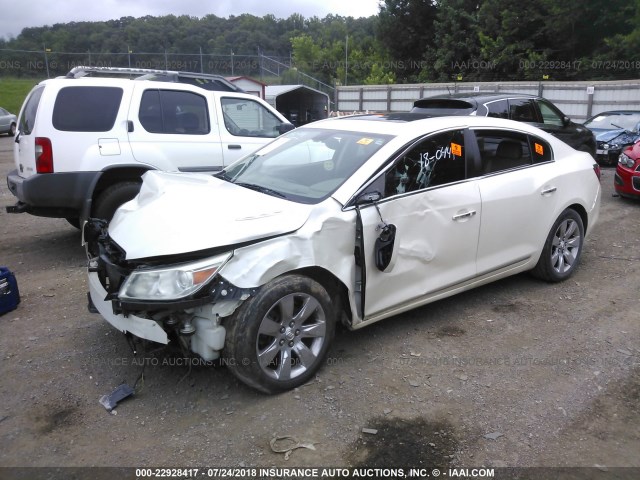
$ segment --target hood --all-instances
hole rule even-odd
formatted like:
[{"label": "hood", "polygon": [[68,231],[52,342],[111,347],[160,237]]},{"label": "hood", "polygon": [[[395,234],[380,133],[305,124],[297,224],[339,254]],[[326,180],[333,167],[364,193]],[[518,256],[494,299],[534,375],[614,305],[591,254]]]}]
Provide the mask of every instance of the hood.
[{"label": "hood", "polygon": [[594,129],[595,136],[597,141],[608,142],[612,140],[625,133],[625,129],[607,130],[599,130],[597,131]]},{"label": "hood", "polygon": [[623,129],[619,129],[615,130],[609,130],[596,134],[596,141],[601,142],[605,142],[617,145],[627,145],[633,143],[640,138],[640,135],[637,133],[630,132]]},{"label": "hood", "polygon": [[110,237],[125,250],[127,260],[133,259],[186,253],[245,242],[291,232],[300,228],[308,218],[312,205],[300,204],[251,190],[208,175],[173,173],[150,171],[143,176],[143,183],[139,195],[118,209],[109,226]]}]

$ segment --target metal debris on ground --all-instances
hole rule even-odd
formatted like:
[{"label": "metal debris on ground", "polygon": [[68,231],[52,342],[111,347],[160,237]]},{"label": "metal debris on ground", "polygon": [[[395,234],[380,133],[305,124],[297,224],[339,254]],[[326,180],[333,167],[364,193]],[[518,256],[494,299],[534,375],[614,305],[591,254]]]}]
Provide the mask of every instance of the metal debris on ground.
[{"label": "metal debris on ground", "polygon": [[132,395],[133,395],[134,391],[129,385],[125,384],[121,384],[110,394],[102,396],[99,401],[105,408],[108,412],[115,408],[118,402]]},{"label": "metal debris on ground", "polygon": [[291,454],[295,449],[302,448],[306,448],[312,450],[316,450],[314,443],[318,442],[302,442],[297,439],[297,437],[285,435],[286,436],[274,436],[270,441],[271,450],[276,453],[284,453],[285,460],[288,460]]}]

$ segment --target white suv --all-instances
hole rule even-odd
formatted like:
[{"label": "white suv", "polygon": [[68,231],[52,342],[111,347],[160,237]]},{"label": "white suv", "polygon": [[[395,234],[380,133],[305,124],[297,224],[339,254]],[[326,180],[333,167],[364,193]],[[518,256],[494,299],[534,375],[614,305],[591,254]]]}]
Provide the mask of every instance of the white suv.
[{"label": "white suv", "polygon": [[[81,220],[92,216],[109,220],[118,207],[135,196],[139,190],[142,176],[148,170],[191,172],[212,172],[253,151],[293,127],[279,112],[262,100],[241,90],[220,76],[189,73],[132,69],[76,67],[67,76],[40,82],[28,95],[20,112],[14,150],[15,170],[8,174],[7,185],[19,202],[6,208],[9,213],[25,212],[42,216],[64,218],[77,227]],[[132,78],[112,78],[124,74]]]}]

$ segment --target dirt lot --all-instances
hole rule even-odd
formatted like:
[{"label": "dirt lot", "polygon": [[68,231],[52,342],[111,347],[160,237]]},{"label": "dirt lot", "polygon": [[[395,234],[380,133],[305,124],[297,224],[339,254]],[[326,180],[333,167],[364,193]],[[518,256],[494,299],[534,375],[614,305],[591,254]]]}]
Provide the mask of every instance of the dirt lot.
[{"label": "dirt lot", "polygon": [[[638,478],[640,470],[617,470],[612,467],[640,467],[640,203],[612,197],[613,169],[603,171],[603,200],[600,223],[587,241],[579,270],[568,282],[555,285],[542,283],[524,274],[404,314],[356,332],[339,330],[328,360],[316,379],[303,387],[278,396],[263,396],[239,384],[224,367],[194,366],[190,371],[181,359],[165,349],[136,360],[122,335],[86,308],[85,260],[79,232],[63,220],[6,214],[3,206],[14,203],[3,179],[12,166],[12,138],[0,137],[0,263],[15,271],[23,300],[18,309],[0,318],[0,466],[134,466],[207,467],[382,466],[389,467],[572,466],[593,467],[601,474],[617,472],[615,478]],[[135,394],[109,414],[97,400],[124,381],[132,386],[146,361],[144,377]],[[316,448],[293,450],[288,458],[271,450],[270,439],[291,434]],[[377,434],[363,433],[362,428],[377,429]]]}]

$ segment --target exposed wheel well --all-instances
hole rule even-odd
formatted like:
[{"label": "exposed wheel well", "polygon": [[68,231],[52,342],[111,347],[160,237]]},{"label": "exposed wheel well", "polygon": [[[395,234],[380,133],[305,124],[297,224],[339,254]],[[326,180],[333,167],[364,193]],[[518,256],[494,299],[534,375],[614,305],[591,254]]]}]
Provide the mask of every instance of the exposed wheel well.
[{"label": "exposed wheel well", "polygon": [[344,283],[329,271],[320,267],[307,267],[288,273],[296,273],[307,276],[321,284],[327,291],[334,305],[338,307],[337,312],[338,316],[337,320],[350,327],[352,320],[352,314],[350,306],[348,290]]},{"label": "exposed wheel well", "polygon": [[107,188],[117,183],[125,181],[141,181],[141,176],[150,169],[135,167],[116,168],[105,171],[100,177],[92,193],[92,200],[95,201],[98,196]]},{"label": "exposed wheel well", "polygon": [[578,204],[574,204],[569,206],[566,208],[570,208],[574,210],[578,213],[581,218],[584,227],[584,231],[587,232],[588,230],[588,215],[586,210],[582,205]]}]

